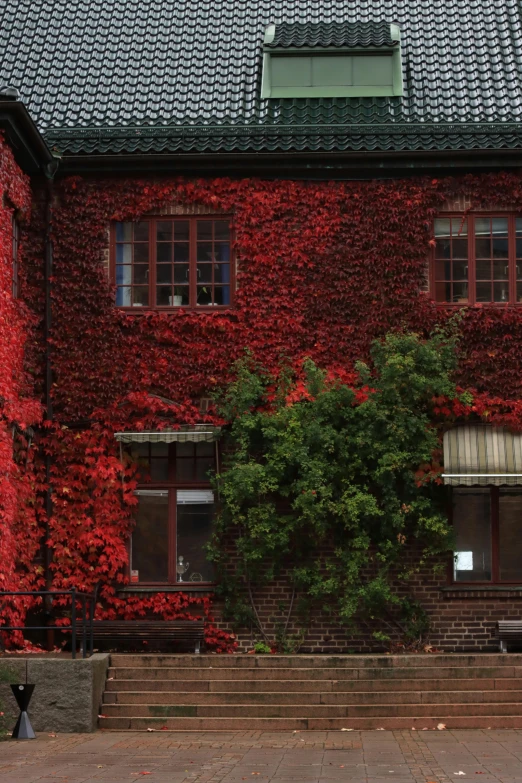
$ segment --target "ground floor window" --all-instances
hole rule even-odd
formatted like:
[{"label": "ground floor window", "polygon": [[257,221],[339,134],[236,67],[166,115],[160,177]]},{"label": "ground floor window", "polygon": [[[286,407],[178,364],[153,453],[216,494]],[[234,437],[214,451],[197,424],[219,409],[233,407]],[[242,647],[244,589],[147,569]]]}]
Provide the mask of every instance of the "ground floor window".
[{"label": "ground floor window", "polygon": [[452,518],[456,539],[453,575],[454,582],[465,583],[522,583],[522,488],[497,487],[453,488],[452,495]]},{"label": "ground floor window", "polygon": [[192,583],[213,582],[212,566],[207,560],[205,547],[210,538],[214,509],[214,494],[211,490],[145,489],[136,491],[139,503],[135,517],[136,525],[132,538],[131,561],[131,581],[143,583],[175,583],[188,582]]},{"label": "ground floor window", "polygon": [[215,506],[214,493],[210,487],[210,477],[215,469],[216,442],[196,442],[188,440],[184,442],[145,442],[130,445],[129,454],[138,467],[137,509],[134,514],[135,526],[132,536],[130,558],[131,582],[145,584],[211,583],[214,577],[212,566],[207,560],[206,547],[211,537]]}]

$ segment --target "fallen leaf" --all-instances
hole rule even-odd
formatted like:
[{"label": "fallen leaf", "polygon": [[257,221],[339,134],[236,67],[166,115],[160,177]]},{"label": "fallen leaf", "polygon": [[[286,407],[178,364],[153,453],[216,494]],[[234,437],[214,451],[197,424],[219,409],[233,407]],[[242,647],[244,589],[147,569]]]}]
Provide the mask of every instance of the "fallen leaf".
[{"label": "fallen leaf", "polygon": [[99,718],[107,718],[107,715],[103,714],[99,714],[98,717]]},{"label": "fallen leaf", "polygon": [[380,728],[375,729],[377,730],[384,730],[384,728],[380,727]]},{"label": "fallen leaf", "polygon": [[437,729],[440,730],[445,730],[446,728],[446,724],[442,723],[438,723],[440,724],[437,724]]},{"label": "fallen leaf", "polygon": [[466,773],[462,771],[458,771],[460,772],[456,772],[452,774],[462,776],[466,774]]},{"label": "fallen leaf", "polygon": [[341,731],[353,731],[353,729],[349,728],[342,728]]},{"label": "fallen leaf", "polygon": [[152,732],[156,730],[152,728],[147,728],[148,733],[149,732]]},{"label": "fallen leaf", "polygon": [[48,736],[51,737],[55,737],[58,735],[54,733],[49,733]]},{"label": "fallen leaf", "polygon": [[114,679],[114,677],[111,677],[106,679],[109,681],[113,681]]}]

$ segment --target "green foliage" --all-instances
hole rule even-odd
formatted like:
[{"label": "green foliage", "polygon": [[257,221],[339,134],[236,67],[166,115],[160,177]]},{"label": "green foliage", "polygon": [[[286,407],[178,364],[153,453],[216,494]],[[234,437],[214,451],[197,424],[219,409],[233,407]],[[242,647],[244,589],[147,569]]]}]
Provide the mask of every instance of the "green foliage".
[{"label": "green foliage", "polygon": [[266,644],[263,642],[257,642],[254,646],[254,652],[257,654],[270,654],[272,651],[271,647]]},{"label": "green foliage", "polygon": [[[394,580],[407,580],[432,557],[451,549],[451,533],[443,510],[441,487],[434,481],[419,480],[418,467],[430,465],[440,442],[432,411],[434,398],[458,398],[451,376],[455,366],[455,345],[453,336],[438,331],[426,341],[411,333],[394,333],[373,344],[370,365],[358,363],[356,375],[327,373],[307,359],[297,371],[284,366],[276,379],[268,374],[248,355],[236,366],[236,378],[220,398],[220,413],[231,423],[223,471],[216,479],[221,505],[210,553],[218,569],[221,591],[228,613],[238,624],[255,626],[268,640],[256,609],[255,592],[278,577],[288,579],[289,590],[301,597],[291,603],[279,633],[278,648],[283,650],[292,612],[296,612],[303,596],[308,603],[307,614],[313,606],[330,613],[339,622],[349,625],[358,617],[371,619],[395,617],[407,637],[426,632],[426,622],[417,605],[398,595],[393,586]],[[381,630],[378,638],[389,635]]]}]

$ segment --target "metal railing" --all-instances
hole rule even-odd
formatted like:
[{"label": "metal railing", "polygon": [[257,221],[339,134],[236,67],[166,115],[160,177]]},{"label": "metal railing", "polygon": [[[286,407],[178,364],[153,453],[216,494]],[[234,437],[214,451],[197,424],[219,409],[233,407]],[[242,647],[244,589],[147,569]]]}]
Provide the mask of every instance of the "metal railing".
[{"label": "metal railing", "polygon": [[[64,595],[71,595],[71,626],[56,625],[34,626],[7,626],[0,624],[0,633],[11,631],[33,631],[38,630],[42,631],[57,630],[64,632],[71,632],[71,646],[72,658],[75,659],[78,639],[78,623],[80,622],[81,645],[82,657],[87,658],[87,641],[89,649],[89,655],[93,655],[94,630],[93,625],[95,605],[95,593],[82,593],[73,588],[71,590],[43,591],[0,591],[0,600],[6,596],[51,596],[51,603],[53,596]],[[80,617],[77,616],[77,601],[81,601]],[[0,609],[0,623],[2,618],[2,613]],[[89,604],[90,612],[86,611]]]}]

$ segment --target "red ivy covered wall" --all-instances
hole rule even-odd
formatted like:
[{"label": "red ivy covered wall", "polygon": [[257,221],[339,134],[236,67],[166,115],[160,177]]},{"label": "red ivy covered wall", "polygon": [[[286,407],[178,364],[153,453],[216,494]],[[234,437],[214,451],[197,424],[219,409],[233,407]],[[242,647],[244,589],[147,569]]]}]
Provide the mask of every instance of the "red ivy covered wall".
[{"label": "red ivy covered wall", "polygon": [[[39,424],[42,417],[42,406],[33,393],[33,382],[23,361],[28,339],[35,333],[38,321],[21,299],[13,297],[13,217],[22,230],[30,218],[31,193],[29,180],[18,167],[8,146],[0,134],[0,564],[0,590],[20,590],[33,588],[41,584],[43,571],[38,562],[41,533],[37,515],[39,504],[36,491],[37,483],[34,460],[36,449],[31,443],[30,428]],[[16,603],[9,602],[4,616],[12,624],[20,624]],[[25,276],[23,238],[18,247],[19,276]]]},{"label": "red ivy covered wall", "polygon": [[[168,420],[189,423],[202,420],[194,401],[229,379],[232,363],[248,347],[265,365],[274,368],[282,355],[296,360],[309,355],[323,367],[351,367],[355,360],[366,357],[371,340],[398,326],[427,331],[446,317],[423,292],[434,217],[447,202],[466,194],[474,208],[522,209],[522,179],[502,174],[444,180],[406,180],[336,183],[267,182],[254,180],[86,181],[75,177],[57,184],[52,225],[54,252],[52,349],[54,420],[40,443],[51,456],[54,514],[50,522],[54,586],[90,589],[101,579],[104,611],[109,614],[189,612],[192,598],[177,594],[119,599],[115,588],[123,583],[134,496],[132,467],[121,465],[113,433],[122,429],[156,428]],[[124,313],[116,308],[104,261],[108,226],[112,220],[134,220],[173,204],[202,204],[231,216],[239,265],[237,300],[231,312]],[[463,311],[459,378],[463,386],[476,388],[478,413],[520,426],[522,410],[522,309],[505,306],[475,308]],[[24,289],[36,315],[41,315],[41,259],[35,239],[31,279]],[[227,649],[232,640],[216,637],[215,646]],[[158,400],[158,395],[177,402],[175,409]]]}]

